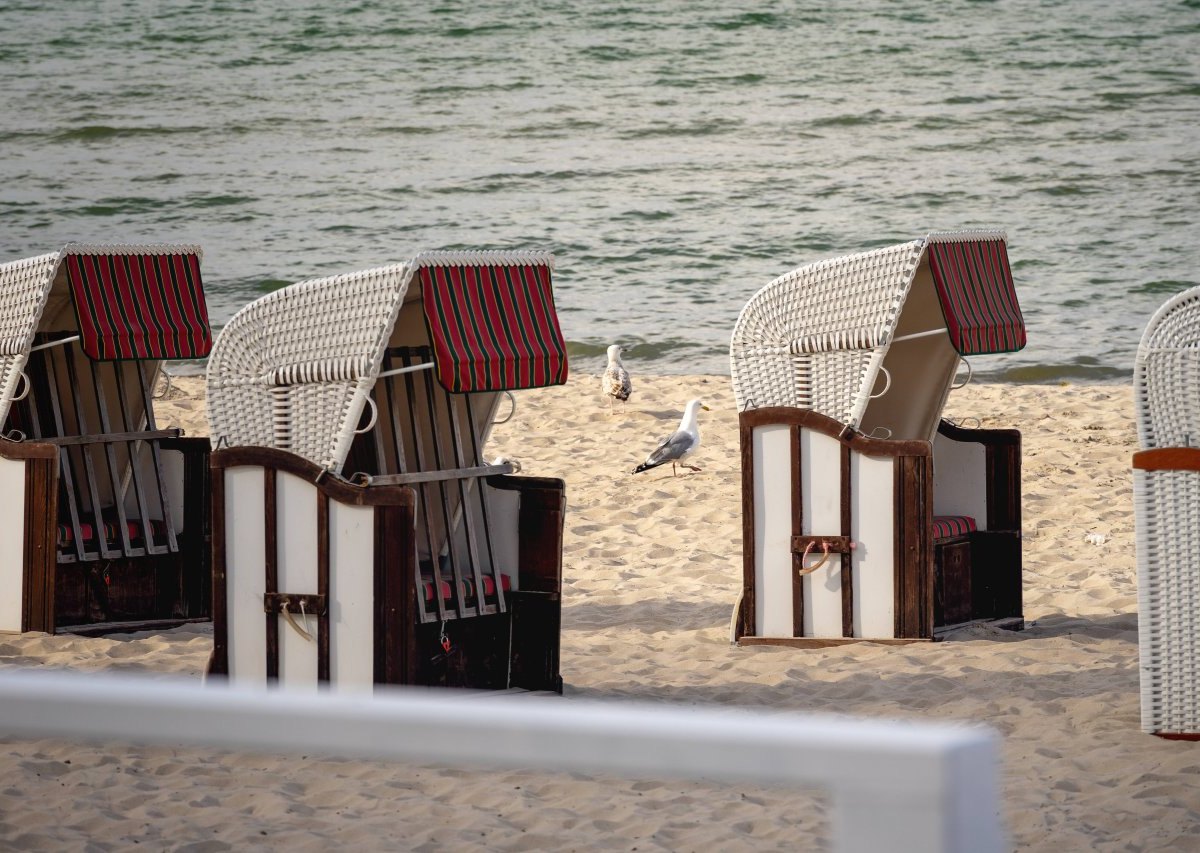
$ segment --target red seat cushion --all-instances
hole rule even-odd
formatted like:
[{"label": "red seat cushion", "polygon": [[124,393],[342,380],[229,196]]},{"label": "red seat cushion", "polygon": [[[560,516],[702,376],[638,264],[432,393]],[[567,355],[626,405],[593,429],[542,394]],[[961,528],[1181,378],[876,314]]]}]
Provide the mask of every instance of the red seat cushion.
[{"label": "red seat cushion", "polygon": [[964,535],[977,529],[976,522],[973,517],[965,516],[933,516],[933,536],[935,540],[955,537]]},{"label": "red seat cushion", "polygon": [[[70,522],[60,522],[57,526],[57,547],[66,548],[74,544],[74,530]],[[118,546],[121,542],[118,520],[108,519],[103,522],[103,531],[106,543],[111,546]],[[143,526],[141,520],[127,519],[126,528],[130,542],[140,544],[144,543]],[[165,544],[167,532],[165,522],[157,519],[150,519],[151,533],[154,544]],[[83,542],[94,546],[96,541],[96,528],[90,520],[81,520],[79,526]]]},{"label": "red seat cushion", "polygon": [[[434,599],[434,582],[432,577],[423,576],[422,581],[426,603],[432,603]],[[473,579],[463,579],[462,584],[463,599],[474,599],[475,584]],[[483,584],[485,597],[495,596],[495,581],[491,575],[483,575]],[[452,600],[452,586],[450,581],[443,579],[440,583],[443,601],[448,601]],[[511,582],[508,575],[501,574],[501,587],[506,592],[510,590]]]}]

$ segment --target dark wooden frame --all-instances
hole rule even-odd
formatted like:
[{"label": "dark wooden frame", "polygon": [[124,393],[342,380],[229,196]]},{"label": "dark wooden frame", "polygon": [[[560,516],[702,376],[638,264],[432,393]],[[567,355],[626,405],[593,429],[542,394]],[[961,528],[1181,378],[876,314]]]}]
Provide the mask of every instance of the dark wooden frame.
[{"label": "dark wooden frame", "polygon": [[53,633],[55,621],[55,584],[58,483],[58,450],[48,444],[0,440],[0,458],[23,462],[25,466],[21,628],[23,632],[37,631]]},{"label": "dark wooden frame", "polygon": [[[770,407],[743,412],[739,417],[742,473],[743,551],[743,589],[733,635],[740,645],[762,644],[821,647],[860,642],[908,643],[939,639],[935,615],[937,541],[932,536],[934,472],[932,443],[921,440],[891,440],[870,438],[818,412],[784,407]],[[849,472],[852,453],[895,458],[894,511],[895,631],[892,638],[853,638],[853,573],[843,573],[843,637],[833,638],[803,637],[803,596],[799,573],[793,573],[793,637],[756,637],[754,465],[752,435],[756,427],[788,426],[792,433],[792,492],[796,499],[793,517],[792,557],[797,567],[805,545],[813,539],[831,542],[831,553],[843,555],[843,565],[849,565],[852,501]],[[970,534],[971,545],[972,621],[990,620],[1011,628],[1021,628],[1020,435],[1017,430],[967,430],[942,421],[938,431],[951,440],[979,442],[986,448],[987,531]],[[841,531],[826,536],[804,535],[799,495],[802,465],[800,435],[803,428],[837,439],[841,444]]]},{"label": "dark wooden frame", "polygon": [[[64,624],[59,604],[62,564],[58,561],[57,534],[61,467],[59,445],[40,441],[0,441],[0,457],[26,462],[23,583],[21,630],[92,635],[172,627],[209,618],[209,519],[208,438],[177,438],[158,440],[159,449],[181,451],[184,459],[184,541],[178,554],[170,558],[176,564],[178,593],[167,602],[174,612],[171,616],[153,615],[121,621],[101,621],[79,624]],[[67,563],[66,570],[82,569],[82,565]],[[117,568],[122,561],[109,561],[109,565]],[[155,556],[159,562],[169,558]]]},{"label": "dark wooden frame", "polygon": [[[510,592],[507,611],[455,619],[455,647],[450,654],[439,649],[440,633],[447,624],[423,621],[419,597],[416,527],[416,491],[407,485],[351,483],[287,451],[258,447],[236,447],[212,453],[212,540],[214,649],[207,669],[210,676],[228,676],[229,669],[224,471],[234,467],[253,466],[264,468],[266,551],[264,607],[268,680],[278,678],[278,614],[283,597],[298,601],[301,593],[277,589],[275,478],[281,470],[313,483],[317,489],[318,592],[302,594],[317,607],[318,680],[330,681],[329,615],[326,605],[329,586],[328,501],[375,508],[373,576],[375,580],[374,675],[375,684],[453,684],[457,686],[514,687],[562,692],[559,664],[562,551],[566,485],[560,479],[499,476],[487,477],[489,487],[520,492],[518,534],[520,589]],[[495,648],[482,648],[494,637],[503,636],[504,654],[503,673],[495,672]],[[472,683],[482,658],[491,666],[480,683]]]}]

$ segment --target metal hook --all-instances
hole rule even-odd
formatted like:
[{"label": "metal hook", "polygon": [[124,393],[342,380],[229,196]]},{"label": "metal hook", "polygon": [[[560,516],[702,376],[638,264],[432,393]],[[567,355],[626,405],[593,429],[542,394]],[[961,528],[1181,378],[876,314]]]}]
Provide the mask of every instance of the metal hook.
[{"label": "metal hook", "polygon": [[19,372],[19,377],[24,383],[24,389],[21,394],[12,398],[11,402],[16,402],[24,399],[29,393],[31,389],[31,383],[27,374],[23,371]]},{"label": "metal hook", "polygon": [[869,395],[869,399],[876,399],[885,395],[889,391],[892,382],[890,373],[887,369],[881,365],[879,369],[884,375],[886,382],[884,389],[879,394]]},{"label": "metal hook", "polygon": [[970,382],[973,377],[973,369],[969,361],[964,357],[960,355],[960,360],[967,368],[967,377],[960,385],[952,385],[950,390],[958,390],[966,386]]},{"label": "metal hook", "polygon": [[515,398],[511,391],[506,391],[503,392],[509,399],[511,406],[510,411],[506,417],[502,420],[498,420],[492,421],[492,426],[505,424],[510,421],[515,414],[516,404]]},{"label": "metal hook", "polygon": [[370,431],[376,424],[378,416],[378,407],[371,396],[366,397],[366,402],[371,406],[371,417],[369,423],[363,429],[354,430],[354,434],[362,434]]}]

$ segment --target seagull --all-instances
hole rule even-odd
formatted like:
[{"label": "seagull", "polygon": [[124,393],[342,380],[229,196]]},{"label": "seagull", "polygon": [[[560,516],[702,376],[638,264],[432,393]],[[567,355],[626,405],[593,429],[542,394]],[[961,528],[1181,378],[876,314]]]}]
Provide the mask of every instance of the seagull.
[{"label": "seagull", "polygon": [[632,390],[630,378],[621,361],[621,347],[615,344],[607,347],[608,363],[601,379],[602,392],[610,399],[610,413],[612,413],[615,401],[619,400],[624,403],[628,400]]},{"label": "seagull", "polygon": [[684,459],[692,454],[701,445],[697,422],[697,414],[699,409],[710,410],[700,400],[694,399],[688,403],[678,429],[670,435],[662,439],[658,445],[632,473],[638,473],[668,463],[672,464],[673,476],[677,476],[676,469],[677,464],[694,471],[701,471],[698,467],[684,463]]}]

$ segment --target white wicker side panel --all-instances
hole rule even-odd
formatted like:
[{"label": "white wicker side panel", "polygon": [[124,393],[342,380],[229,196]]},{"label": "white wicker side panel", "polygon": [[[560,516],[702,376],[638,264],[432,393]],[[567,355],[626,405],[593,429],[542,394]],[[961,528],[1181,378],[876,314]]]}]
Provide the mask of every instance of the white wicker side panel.
[{"label": "white wicker side panel", "polygon": [[266,634],[263,601],[265,586],[264,566],[266,561],[264,471],[261,467],[245,466],[225,469],[225,496],[227,615],[227,636],[229,679],[234,683],[262,685],[266,683]]},{"label": "white wicker side panel", "polygon": [[374,380],[412,272],[408,265],[396,265],[298,283],[260,298],[237,313],[221,332],[209,360],[207,378],[210,426],[215,440],[230,446],[265,446],[286,449],[322,466],[339,472],[361,413],[364,399]]},{"label": "white wicker side panel", "polygon": [[754,533],[756,632],[759,636],[789,637],[793,635],[792,578],[793,569],[791,544],[793,509],[791,491],[792,473],[791,428],[787,425],[756,427],[752,434],[753,471]]},{"label": "white wicker side panel", "polygon": [[775,279],[755,294],[742,310],[733,330],[730,348],[732,381],[738,410],[782,406],[816,410],[843,423],[857,427],[923,249],[922,240],[806,265]]},{"label": "white wicker side panel", "polygon": [[858,544],[853,554],[854,578],[853,612],[855,636],[878,639],[895,637],[895,562],[894,539],[895,512],[894,505],[895,459],[890,457],[868,457],[856,453],[851,456],[851,490],[852,510],[851,539]]},{"label": "white wicker side panel", "polygon": [[1142,730],[1149,732],[1200,734],[1200,471],[1150,471],[1134,469],[1134,495],[1138,576],[1139,639]]},{"label": "white wicker side panel", "polygon": [[[803,534],[816,536],[841,534],[841,444],[836,438],[804,428],[801,432],[801,479]],[[805,636],[823,638],[843,637],[842,606],[842,557],[831,555],[824,566],[802,578],[803,590]],[[820,558],[809,555],[810,565]]]},{"label": "white wicker side panel", "polygon": [[[318,588],[317,555],[317,486],[294,475],[282,471],[277,473],[278,592],[315,595]],[[318,655],[316,642],[303,637],[289,625],[281,613],[276,617],[279,621],[279,683],[290,689],[318,689]],[[315,637],[317,620],[309,619],[308,629]],[[304,626],[303,617],[293,614],[298,624]]]},{"label": "white wicker side panel", "polygon": [[330,680],[335,690],[342,691],[372,690],[374,678],[374,528],[375,510],[371,507],[356,507],[330,500],[329,534],[330,548],[329,628],[330,632]]},{"label": "white wicker side panel", "polygon": [[1134,393],[1139,443],[1142,448],[1200,446],[1200,286],[1174,296],[1162,305],[1149,322],[1139,345],[1134,372]]},{"label": "white wicker side panel", "polygon": [[28,355],[28,351],[62,253],[53,253],[26,259],[0,264],[0,425],[5,421],[13,397],[20,389],[20,374]]},{"label": "white wicker side panel", "polygon": [[275,447],[288,450],[323,467],[340,471],[341,463],[347,453],[363,404],[361,396],[356,402],[356,390],[361,383],[343,382],[297,385],[272,388],[272,394]]},{"label": "white wicker side panel", "polygon": [[0,513],[0,632],[20,632],[22,628],[22,608],[24,585],[25,468],[25,460],[0,458],[0,494],[3,498],[3,509]]}]

